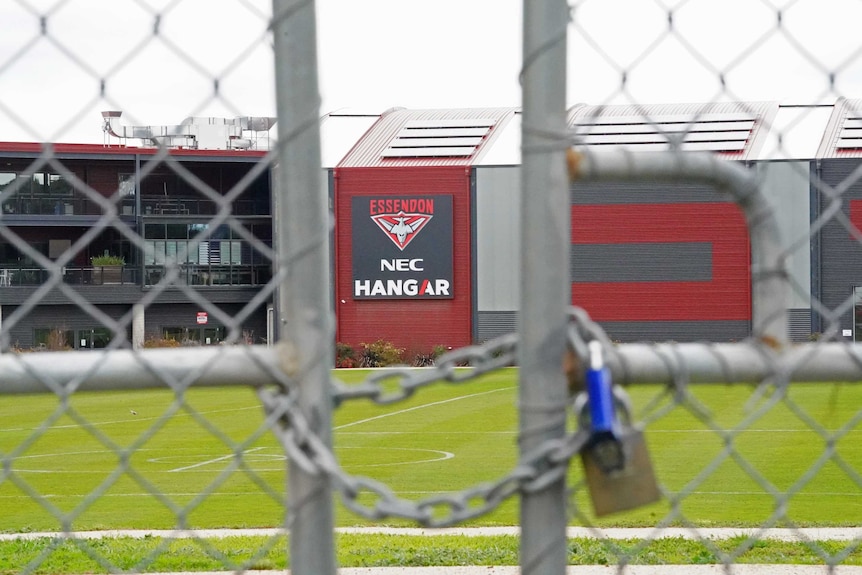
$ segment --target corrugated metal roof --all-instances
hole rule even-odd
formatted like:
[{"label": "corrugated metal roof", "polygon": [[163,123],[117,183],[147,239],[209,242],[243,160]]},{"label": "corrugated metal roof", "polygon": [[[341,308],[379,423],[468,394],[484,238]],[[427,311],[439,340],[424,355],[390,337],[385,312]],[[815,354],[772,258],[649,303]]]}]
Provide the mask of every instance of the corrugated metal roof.
[{"label": "corrugated metal roof", "polygon": [[569,126],[577,143],[589,146],[623,147],[633,150],[646,151],[665,150],[675,148],[685,151],[712,151],[743,160],[759,153],[765,134],[763,127],[768,126],[779,108],[776,102],[726,102],[728,103],[600,106],[579,106],[569,113]]},{"label": "corrugated metal roof", "polygon": [[515,112],[516,108],[475,108],[471,109],[437,109],[415,110],[395,109],[384,114],[337,166],[344,167],[444,166],[469,165],[479,161],[485,149],[490,146],[498,129],[508,121]]},{"label": "corrugated metal roof", "polygon": [[862,157],[862,100],[841,98],[835,105],[824,134],[822,142],[817,157],[825,158]]}]

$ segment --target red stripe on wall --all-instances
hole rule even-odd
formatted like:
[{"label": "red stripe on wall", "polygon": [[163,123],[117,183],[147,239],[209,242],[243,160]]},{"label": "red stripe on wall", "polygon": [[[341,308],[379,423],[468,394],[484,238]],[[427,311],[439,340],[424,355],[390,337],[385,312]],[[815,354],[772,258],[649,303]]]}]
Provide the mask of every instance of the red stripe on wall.
[{"label": "red stripe on wall", "polygon": [[[355,346],[382,339],[413,352],[430,352],[436,346],[461,347],[472,343],[472,323],[470,177],[470,167],[436,167],[375,168],[339,168],[335,170],[335,258],[337,341]],[[352,294],[352,250],[362,248],[352,245],[351,198],[358,195],[373,196],[411,196],[449,193],[453,199],[453,299],[442,300],[354,300]]]},{"label": "red stripe on wall", "polygon": [[750,265],[750,244],[743,214],[733,203],[702,203],[698,204],[657,204],[572,206],[572,242],[578,244],[589,244],[663,242],[708,242],[712,244],[713,256],[712,282],[634,282],[582,283],[572,284],[572,303],[585,308],[594,319],[601,321],[620,321],[751,320]]},{"label": "red stripe on wall", "polygon": [[849,232],[850,237],[854,240],[862,235],[862,200],[849,200],[850,220],[853,226],[856,228],[855,233],[858,234],[854,236],[853,231]]}]

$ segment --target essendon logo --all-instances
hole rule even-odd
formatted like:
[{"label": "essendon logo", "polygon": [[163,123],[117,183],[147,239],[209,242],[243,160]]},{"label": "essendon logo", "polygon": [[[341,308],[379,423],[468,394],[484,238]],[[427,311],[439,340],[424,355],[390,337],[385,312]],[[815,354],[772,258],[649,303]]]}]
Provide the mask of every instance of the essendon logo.
[{"label": "essendon logo", "polygon": [[427,213],[407,213],[400,211],[396,214],[383,214],[370,216],[371,218],[387,235],[394,244],[402,251],[416,236],[427,224],[433,216]]},{"label": "essendon logo", "polygon": [[352,295],[354,299],[437,299],[454,297],[453,264],[453,196],[445,194],[414,196],[355,196],[351,199],[352,249]]}]

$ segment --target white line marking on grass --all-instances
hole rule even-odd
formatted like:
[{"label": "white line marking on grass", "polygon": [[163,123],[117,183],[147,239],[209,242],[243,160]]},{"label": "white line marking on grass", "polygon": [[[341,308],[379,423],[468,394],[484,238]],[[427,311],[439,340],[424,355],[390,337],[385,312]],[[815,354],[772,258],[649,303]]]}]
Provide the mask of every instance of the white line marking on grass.
[{"label": "white line marking on grass", "polygon": [[[133,422],[154,421],[162,418],[164,414],[158,416],[144,417],[130,415],[129,417],[119,420],[112,420],[97,422],[89,422],[87,426],[101,426],[123,424]],[[260,404],[254,406],[196,412],[196,415],[203,416],[216,413],[230,412],[234,412],[242,410],[261,409]],[[75,424],[53,425],[45,428],[45,430],[72,429],[82,428],[82,424]],[[0,433],[13,432],[25,432],[40,429],[37,425],[36,427],[11,428],[0,428]],[[192,414],[182,410],[171,415],[170,419],[181,417],[192,417]]]},{"label": "white line marking on grass", "polygon": [[440,455],[429,459],[416,460],[414,461],[401,461],[384,463],[354,464],[344,466],[354,468],[359,467],[382,467],[402,465],[409,465],[447,460],[455,457],[454,453],[446,451],[432,449],[405,447],[406,448],[394,447],[336,447],[336,450],[341,449],[364,449],[379,450],[421,452],[426,452]]},{"label": "white line marking on grass", "polygon": [[[232,453],[227,455],[197,463],[192,465],[173,469],[166,471],[169,473],[180,472],[208,465],[233,458],[237,455]],[[265,448],[263,447],[259,447],[244,451],[244,453],[251,453]]]},{"label": "white line marking on grass", "polygon": [[334,431],[376,420],[402,414],[416,410],[422,409],[452,402],[498,392],[512,389],[512,386],[493,390],[466,395],[421,405],[408,408],[389,413],[376,416],[353,422],[334,427]]}]

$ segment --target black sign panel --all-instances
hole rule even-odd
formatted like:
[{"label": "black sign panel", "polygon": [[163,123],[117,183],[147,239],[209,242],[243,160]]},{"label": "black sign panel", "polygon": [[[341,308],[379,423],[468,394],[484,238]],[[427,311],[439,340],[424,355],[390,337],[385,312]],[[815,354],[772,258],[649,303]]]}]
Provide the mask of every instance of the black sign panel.
[{"label": "black sign panel", "polygon": [[453,298],[453,224],[451,195],[423,195],[419,196],[353,196],[352,201],[352,229],[353,299],[440,299]]}]

